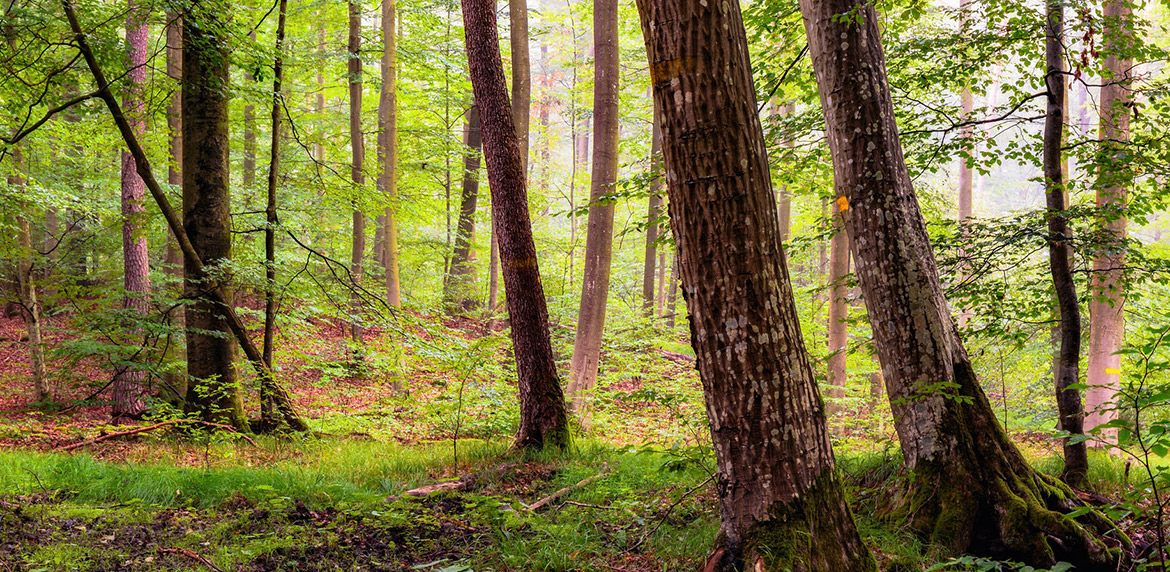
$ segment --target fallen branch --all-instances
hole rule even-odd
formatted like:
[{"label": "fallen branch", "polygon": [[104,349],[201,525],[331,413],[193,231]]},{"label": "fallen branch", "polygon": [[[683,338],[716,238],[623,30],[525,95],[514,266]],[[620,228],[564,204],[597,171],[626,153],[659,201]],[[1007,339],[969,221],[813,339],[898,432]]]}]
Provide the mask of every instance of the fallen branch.
[{"label": "fallen branch", "polygon": [[159,547],[158,550],[160,553],[175,554],[181,555],[197,562],[208,568],[213,572],[226,572],[216,565],[209,559],[197,553],[187,549],[179,548],[169,548]]},{"label": "fallen branch", "polygon": [[422,486],[404,492],[401,496],[418,497],[424,497],[437,492],[446,492],[457,491],[461,492],[469,490],[473,487],[478,479],[477,474],[470,474],[458,479],[445,481]]},{"label": "fallen branch", "polygon": [[596,509],[615,510],[620,510],[622,507],[599,505],[578,502],[569,500],[571,501],[563,501],[557,508],[558,510],[567,505]]},{"label": "fallen branch", "polygon": [[210,427],[224,429],[237,434],[252,445],[256,447],[256,443],[248,436],[237,432],[233,426],[199,420],[187,419],[175,419],[144,427],[140,427],[130,430],[106,434],[93,439],[66,446],[57,447],[52,451],[59,452],[67,452],[78,448],[114,438],[133,435],[150,431],[164,427],[184,423],[192,423]]},{"label": "fallen branch", "polygon": [[546,497],[541,499],[526,507],[530,511],[534,512],[573,491],[579,489],[608,475],[608,467],[605,467],[602,472],[594,476],[584,479],[573,485],[561,489]]},{"label": "fallen branch", "polygon": [[695,362],[695,358],[685,354],[670,351],[662,349],[658,349],[659,353],[668,360],[684,365],[693,365]]}]

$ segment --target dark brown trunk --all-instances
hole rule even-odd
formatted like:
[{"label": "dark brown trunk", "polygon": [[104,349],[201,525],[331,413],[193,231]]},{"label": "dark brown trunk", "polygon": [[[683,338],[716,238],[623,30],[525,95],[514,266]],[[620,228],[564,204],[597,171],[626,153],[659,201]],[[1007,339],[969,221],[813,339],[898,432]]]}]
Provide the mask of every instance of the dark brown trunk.
[{"label": "dark brown trunk", "polygon": [[[277,295],[276,290],[276,230],[279,223],[277,205],[277,189],[280,170],[280,141],[282,130],[282,106],[283,52],[287,11],[287,0],[280,0],[276,33],[271,119],[270,161],[267,176],[266,225],[265,230],[265,322],[262,353],[264,364],[271,372],[273,365],[274,344],[276,329]],[[276,415],[275,396],[268,385],[262,385],[260,393],[261,409],[261,421],[266,428],[275,427],[278,422]]]},{"label": "dark brown trunk", "polygon": [[[226,285],[210,276],[219,274],[217,266],[229,264],[231,256],[231,226],[229,180],[229,57],[226,39],[221,35],[227,24],[228,5],[220,1],[210,1],[194,6],[185,14],[183,34],[182,130],[183,144],[183,226],[198,259],[185,258],[186,290],[196,292],[217,286],[223,302],[230,305],[232,297]],[[247,429],[235,365],[236,350],[220,301],[204,296],[189,306],[186,318],[188,346],[188,373],[191,379],[186,405],[197,412],[203,420],[230,424],[238,429]]]},{"label": "dark brown trunk", "polygon": [[[1128,188],[1132,185],[1133,173],[1129,165],[1129,154],[1126,150],[1129,140],[1130,123],[1132,58],[1125,55],[1132,41],[1129,30],[1132,11],[1130,3],[1124,0],[1108,0],[1104,6],[1106,53],[1105,68],[1108,72],[1100,91],[1100,155],[1098,160],[1102,167],[1096,185],[1096,205],[1105,212],[1098,223],[1113,242],[1103,253],[1094,258],[1091,284],[1089,349],[1086,376],[1085,429],[1090,430],[1117,418],[1116,401],[1120,386],[1121,359],[1117,354],[1124,341],[1124,317],[1125,293],[1124,276],[1125,254],[1123,245],[1127,231],[1126,205]],[[1090,442],[1098,446],[1117,441],[1117,429],[1103,429],[1100,438]]]},{"label": "dark brown trunk", "polygon": [[[1054,380],[1060,427],[1073,436],[1083,435],[1084,414],[1080,393],[1074,386],[1079,383],[1079,367],[1081,336],[1080,311],[1072,270],[1071,230],[1068,226],[1065,175],[1062,157],[1066,91],[1063,48],[1064,32],[1063,4],[1058,0],[1047,1],[1046,60],[1047,109],[1044,128],[1043,168],[1046,181],[1046,199],[1048,211],[1048,244],[1050,268],[1059,311],[1059,331],[1060,347],[1054,370]],[[1088,466],[1086,445],[1083,441],[1075,443],[1068,437],[1063,440],[1065,463],[1061,478],[1073,486],[1084,487]]]},{"label": "dark brown trunk", "polygon": [[582,425],[587,425],[588,415],[586,409],[597,379],[611,272],[614,204],[605,197],[613,193],[618,169],[619,92],[618,0],[594,0],[594,39],[595,65],[593,114],[594,130],[593,164],[584,261],[582,289],[567,391],[571,397],[571,411],[579,417]]},{"label": "dark brown trunk", "polygon": [[638,0],[661,127],[671,223],[680,256],[684,297],[691,314],[691,337],[702,383],[719,474],[722,528],[705,570],[877,571],[876,564],[859,537],[835,468],[822,402],[802,336],[783,251],[762,128],[758,118],[746,37],[737,1],[713,3]]},{"label": "dark brown trunk", "polygon": [[[124,291],[123,308],[139,316],[145,316],[149,311],[151,286],[149,272],[149,251],[145,232],[144,211],[145,187],[137,172],[135,160],[128,151],[122,151],[121,182],[122,237],[124,277]],[[147,41],[148,29],[146,22],[149,8],[137,6],[134,0],[130,0],[126,25],[126,43],[129,69],[126,77],[128,86],[123,105],[132,128],[138,136],[143,136],[146,127],[145,104],[142,93],[146,86]],[[132,365],[124,366],[113,381],[113,404],[111,414],[114,423],[118,424],[140,419],[146,410],[144,398],[146,374]],[[142,343],[143,330],[135,324],[131,324],[127,332],[133,345]]]},{"label": "dark brown trunk", "polygon": [[464,160],[464,171],[459,215],[450,270],[444,284],[443,303],[445,310],[448,314],[473,311],[476,306],[476,298],[474,294],[474,267],[471,255],[478,195],[480,162],[482,139],[478,108],[474,105],[468,110],[465,137],[466,148]]},{"label": "dark brown trunk", "polygon": [[492,199],[492,209],[507,297],[512,339],[518,374],[521,420],[514,446],[520,449],[564,448],[570,445],[566,407],[551,347],[546,303],[540,277],[529,215],[524,172],[508,99],[507,88],[499,47],[494,0],[462,0],[468,59],[475,100],[481,116],[484,153]]},{"label": "dark brown trunk", "polygon": [[896,499],[896,511],[921,538],[945,550],[1027,561],[1033,565],[1051,566],[1060,559],[1091,570],[1116,566],[1120,551],[1108,549],[1095,532],[1114,529],[1101,515],[1091,511],[1074,518],[1065,514],[1083,505],[1066,486],[1035,471],[1009,440],[993,414],[950,315],[924,222],[901,151],[878,28],[879,19],[872,4],[851,0],[801,0],[801,5],[833,160],[837,194],[853,244],[852,249],[871,324],[883,325],[872,329],[909,478],[904,493]]}]

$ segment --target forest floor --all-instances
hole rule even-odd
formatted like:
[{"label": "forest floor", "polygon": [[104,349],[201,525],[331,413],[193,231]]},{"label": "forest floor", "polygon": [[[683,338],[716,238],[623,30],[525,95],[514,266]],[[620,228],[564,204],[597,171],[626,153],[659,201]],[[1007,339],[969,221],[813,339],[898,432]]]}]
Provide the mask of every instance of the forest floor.
[{"label": "forest floor", "polygon": [[[100,355],[80,354],[62,317],[46,335],[58,408],[31,407],[20,321],[0,319],[0,570],[154,571],[401,570],[460,572],[475,570],[697,570],[717,531],[719,518],[698,382],[688,358],[673,340],[607,341],[609,367],[600,379],[593,424],[571,453],[519,459],[506,450],[515,414],[508,372],[512,365],[500,332],[489,333],[481,322],[415,319],[397,331],[368,331],[367,365],[359,377],[348,363],[344,326],[308,319],[281,341],[278,374],[313,427],[314,434],[284,438],[162,430],[96,443],[65,454],[52,450],[117,430],[108,424],[108,405],[91,396],[111,379]],[[900,485],[900,456],[887,424],[881,431],[847,431],[834,445],[861,532],[887,571],[922,570],[933,564],[925,547],[883,519],[883,503]],[[1091,475],[1104,498],[1121,508],[1130,477],[1123,466],[1102,456]],[[1054,443],[1029,433],[1015,436],[1043,470],[1054,472]],[[417,498],[402,494],[410,489],[468,475],[477,477],[459,490]],[[1137,541],[1150,535],[1148,527],[1123,516],[1120,521]],[[571,490],[533,511],[529,507],[568,486]],[[568,334],[554,330],[554,343],[565,345]]]}]

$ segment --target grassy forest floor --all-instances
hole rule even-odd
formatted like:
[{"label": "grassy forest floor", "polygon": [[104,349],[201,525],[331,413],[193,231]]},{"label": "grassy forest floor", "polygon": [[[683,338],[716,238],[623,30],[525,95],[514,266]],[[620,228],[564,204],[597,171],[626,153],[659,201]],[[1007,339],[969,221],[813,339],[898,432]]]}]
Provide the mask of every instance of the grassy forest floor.
[{"label": "grassy forest floor", "polygon": [[[280,376],[315,431],[310,435],[275,438],[163,430],[103,441],[65,454],[52,450],[109,432],[108,405],[90,396],[110,380],[111,369],[68,335],[68,318],[55,317],[47,335],[58,408],[32,407],[19,319],[0,320],[0,570],[203,570],[220,571],[333,570],[413,570],[435,572],[482,570],[697,570],[718,529],[719,517],[698,381],[682,341],[631,331],[607,338],[591,428],[568,454],[520,459],[506,451],[515,416],[512,363],[502,334],[473,321],[446,321],[415,316],[398,331],[369,331],[365,368],[359,377],[346,363],[345,329],[339,324],[307,319],[279,343]],[[883,503],[899,489],[900,454],[888,424],[879,411],[850,418],[835,448],[859,526],[886,571],[923,570],[935,564],[922,544],[883,518]],[[1133,485],[1123,465],[1102,456],[1094,459],[1095,500],[1123,506],[1122,493]],[[1016,439],[1043,471],[1059,472],[1054,441],[1021,432]],[[402,494],[416,487],[471,474],[478,477],[458,490],[418,498]],[[1116,512],[1136,543],[1152,535],[1148,527]],[[584,481],[583,485],[533,511],[528,506]],[[558,351],[571,344],[571,331],[553,328]],[[997,569],[989,563],[967,563],[939,569]]]}]

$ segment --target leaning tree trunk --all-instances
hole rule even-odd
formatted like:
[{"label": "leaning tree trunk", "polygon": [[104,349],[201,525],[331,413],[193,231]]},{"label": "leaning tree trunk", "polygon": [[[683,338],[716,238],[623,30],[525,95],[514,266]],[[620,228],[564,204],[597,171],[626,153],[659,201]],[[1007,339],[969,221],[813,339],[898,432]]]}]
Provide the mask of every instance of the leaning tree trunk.
[{"label": "leaning tree trunk", "polygon": [[398,133],[397,118],[397,77],[396,0],[382,0],[382,30],[384,49],[381,63],[382,81],[378,113],[379,124],[378,145],[378,155],[381,169],[377,185],[389,204],[383,214],[383,238],[380,260],[383,264],[387,303],[394,308],[401,308],[401,291],[399,271],[398,228],[396,212],[397,190]]},{"label": "leaning tree trunk", "polygon": [[[277,188],[280,169],[280,141],[282,134],[282,111],[283,53],[287,15],[287,0],[280,0],[276,33],[271,119],[270,162],[267,177],[266,225],[265,230],[265,323],[262,354],[265,367],[272,371],[276,325],[277,297],[276,286],[276,232],[279,224],[277,205]],[[275,427],[278,423],[275,398],[270,386],[262,385],[260,393],[262,424],[267,428]]]},{"label": "leaning tree trunk", "polygon": [[[1064,33],[1063,5],[1060,0],[1048,0],[1047,5],[1046,62],[1047,107],[1043,136],[1043,167],[1046,185],[1048,240],[1050,269],[1059,310],[1059,350],[1054,369],[1056,400],[1061,429],[1076,437],[1083,434],[1084,412],[1079,390],[1073,386],[1079,382],[1081,331],[1079,303],[1072,272],[1071,231],[1068,224],[1066,190],[1062,150],[1066,94],[1063,45]],[[1085,441],[1074,442],[1067,436],[1063,441],[1064,461],[1063,480],[1073,486],[1084,486],[1088,467]]]},{"label": "leaning tree trunk", "polygon": [[845,231],[839,204],[831,218],[834,232],[830,242],[829,283],[829,306],[827,330],[828,368],[828,392],[831,400],[827,406],[831,416],[842,412],[847,378],[848,310],[848,289],[847,280],[849,269],[849,234]]},{"label": "leaning tree trunk", "polygon": [[517,365],[521,416],[520,427],[513,446],[519,449],[565,448],[571,444],[566,408],[551,347],[546,303],[540,277],[528,208],[524,171],[510,109],[497,32],[494,0],[462,0],[468,60],[475,101],[480,111],[484,151],[492,200],[493,219],[498,241],[515,357]]},{"label": "leaning tree trunk", "polygon": [[[225,284],[210,277],[221,264],[226,271],[231,258],[231,225],[228,158],[229,140],[228,86],[230,81],[228,46],[223,36],[228,12],[226,2],[203,2],[187,11],[183,21],[182,135],[183,139],[183,227],[198,258],[185,257],[186,290],[198,292],[216,283],[223,302],[230,305],[231,295]],[[191,380],[186,403],[204,420],[228,424],[242,430],[247,428],[235,365],[236,350],[220,304],[207,297],[200,297],[189,308],[186,316],[188,331],[188,372]]]},{"label": "leaning tree trunk", "polygon": [[478,107],[474,105],[467,111],[467,118],[465,142],[464,171],[459,215],[450,270],[444,283],[443,306],[448,314],[471,311],[475,308],[476,300],[474,293],[474,266],[471,259],[471,249],[474,232],[479,183],[480,160],[482,144],[481,130]]},{"label": "leaning tree trunk", "polygon": [[822,105],[834,167],[836,189],[853,245],[855,267],[872,324],[882,324],[873,332],[909,479],[896,511],[919,536],[945,550],[1008,558],[1048,567],[1061,559],[1090,570],[1116,566],[1121,551],[1108,548],[1097,532],[1115,529],[1096,512],[1068,516],[1082,504],[1066,486],[1035,471],[1003,432],[979,384],[944,298],[937,267],[900,146],[874,6],[859,0],[801,0],[801,6]]},{"label": "leaning tree trunk", "polygon": [[[145,195],[144,183],[137,173],[135,160],[128,151],[122,151],[121,182],[122,239],[124,271],[124,291],[123,308],[136,315],[135,320],[142,320],[149,312],[151,286],[149,272],[149,252],[146,234],[144,199]],[[149,8],[138,6],[134,0],[130,0],[126,25],[126,41],[129,69],[127,76],[128,86],[124,101],[127,118],[137,135],[142,136],[146,129],[144,92],[146,85],[147,42]],[[131,366],[124,366],[114,379],[112,417],[115,424],[128,422],[142,417],[146,410],[144,399],[146,372]],[[144,331],[134,323],[129,330],[132,339],[140,339]]]},{"label": "leaning tree trunk", "polygon": [[606,197],[614,192],[618,166],[619,94],[618,0],[594,0],[594,41],[595,63],[594,102],[594,142],[590,200],[585,249],[582,290],[571,362],[568,392],[572,398],[571,409],[585,426],[588,419],[586,405],[594,388],[598,374],[601,342],[604,326],[611,270],[614,206]]},{"label": "leaning tree trunk", "polygon": [[349,135],[351,142],[351,180],[353,185],[352,242],[350,277],[352,281],[350,301],[351,325],[351,338],[354,345],[353,356],[357,362],[361,357],[360,345],[363,340],[362,316],[363,312],[363,297],[360,291],[362,280],[365,245],[365,217],[361,203],[365,177],[364,170],[365,150],[361,122],[362,96],[362,64],[360,56],[361,42],[361,0],[348,0],[349,21],[348,30],[347,59],[349,98]]},{"label": "leaning tree trunk", "polygon": [[[659,222],[662,200],[661,191],[662,179],[655,174],[651,180],[648,193],[647,223],[644,256],[642,293],[643,297],[643,314],[648,318],[653,318],[655,307],[655,279],[659,233],[660,229]],[[650,169],[655,173],[661,170],[661,134],[658,115],[656,112],[653,118]]]},{"label": "leaning tree trunk", "polygon": [[746,37],[738,2],[711,3],[638,0],[661,126],[671,222],[680,257],[684,296],[691,315],[691,336],[704,393],[719,475],[722,528],[704,570],[803,571],[876,571],[876,564],[859,537],[836,471],[822,402],[803,339],[782,245],[762,127],[758,117]]},{"label": "leaning tree trunk", "polygon": [[[1133,59],[1123,54],[1132,40],[1128,33],[1132,10],[1127,0],[1109,0],[1104,5],[1106,54],[1105,65],[1108,75],[1101,88],[1100,105],[1100,169],[1097,183],[1096,206],[1105,211],[1099,224],[1111,240],[1102,253],[1094,258],[1091,284],[1089,349],[1086,376],[1085,429],[1089,430],[1117,418],[1116,397],[1120,387],[1120,356],[1116,355],[1124,341],[1124,320],[1125,286],[1123,282],[1127,220],[1124,210],[1127,204],[1127,191],[1132,182],[1133,173],[1128,164],[1129,153],[1125,150],[1129,142],[1131,73]],[[1099,445],[1116,441],[1117,429],[1104,429],[1100,438],[1090,442]]]}]

